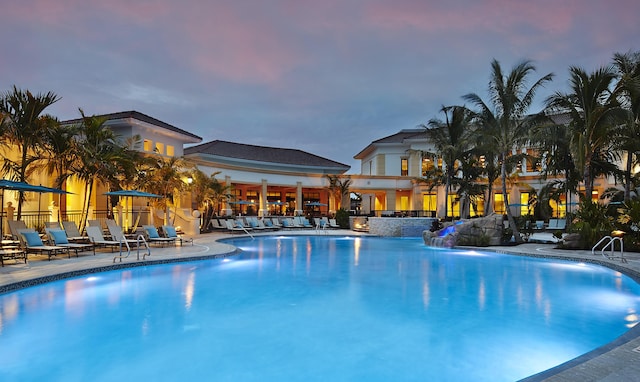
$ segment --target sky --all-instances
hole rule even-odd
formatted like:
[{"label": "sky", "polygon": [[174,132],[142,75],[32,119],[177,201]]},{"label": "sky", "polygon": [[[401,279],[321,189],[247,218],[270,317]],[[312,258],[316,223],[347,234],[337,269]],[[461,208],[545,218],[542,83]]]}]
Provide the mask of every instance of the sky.
[{"label": "sky", "polygon": [[202,137],[204,142],[222,140],[257,145],[299,149],[351,166],[349,173],[360,173],[360,163],[352,157],[373,141],[406,129],[416,128],[441,115],[441,106],[463,105],[462,95],[474,92],[486,100],[491,60],[496,59],[506,72],[523,60],[531,60],[537,69],[530,83],[551,72],[555,79],[538,93],[532,113],[541,109],[544,98],[556,91],[567,91],[568,67],[578,66],[590,72],[610,63],[613,54],[640,50],[640,3],[636,0],[445,0],[99,0],[6,0],[0,10],[0,92],[9,91],[13,86],[36,93],[54,92],[62,99],[45,111],[61,120],[79,118],[79,107],[88,115],[135,110]]}]

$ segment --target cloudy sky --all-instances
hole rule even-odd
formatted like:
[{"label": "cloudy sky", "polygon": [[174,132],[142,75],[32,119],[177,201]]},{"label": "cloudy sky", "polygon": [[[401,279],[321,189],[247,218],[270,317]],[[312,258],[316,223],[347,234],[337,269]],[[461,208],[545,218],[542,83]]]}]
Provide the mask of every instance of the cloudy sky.
[{"label": "cloudy sky", "polygon": [[13,85],[36,92],[52,91],[63,98],[47,111],[62,120],[79,117],[78,108],[82,108],[87,115],[136,110],[201,136],[204,142],[217,139],[260,145],[301,149],[352,166],[350,173],[359,173],[359,163],[352,158],[372,141],[406,128],[413,128],[437,116],[441,105],[462,104],[461,95],[473,92],[485,97],[491,60],[495,58],[507,70],[523,59],[532,59],[537,67],[535,79],[552,72],[557,76],[539,97],[540,101],[554,90],[566,90],[568,66],[575,65],[591,71],[610,62],[613,53],[640,49],[640,3],[636,0],[441,0],[179,0],[5,0],[0,12],[0,91],[7,91]]}]

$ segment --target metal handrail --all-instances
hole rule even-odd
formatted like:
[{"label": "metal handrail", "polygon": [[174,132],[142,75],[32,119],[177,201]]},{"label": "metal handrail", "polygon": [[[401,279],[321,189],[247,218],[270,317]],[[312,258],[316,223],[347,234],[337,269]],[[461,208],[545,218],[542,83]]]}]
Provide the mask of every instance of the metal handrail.
[{"label": "metal handrail", "polygon": [[[625,259],[624,256],[623,242],[622,237],[614,236],[609,236],[607,235],[600,239],[592,248],[592,254],[595,255],[595,251],[597,247],[606,241],[605,245],[601,249],[601,255],[605,258],[610,260],[619,259],[623,263],[627,263],[626,257]],[[615,245],[616,241],[620,241],[620,256],[615,256]],[[610,246],[610,255],[605,254],[605,250]]]},{"label": "metal handrail", "polygon": [[[131,252],[131,249],[129,245],[128,241],[124,235],[119,239],[120,247],[119,255],[115,256],[112,263],[116,263],[116,259],[120,259],[120,263],[123,258],[128,258]],[[150,249],[148,243],[142,234],[137,236],[136,242],[137,248],[137,260],[140,261],[140,245],[142,241],[148,253],[143,254],[143,260],[145,260],[146,256],[151,256]],[[127,249],[127,254],[123,256],[122,253],[122,247],[124,243]]]}]

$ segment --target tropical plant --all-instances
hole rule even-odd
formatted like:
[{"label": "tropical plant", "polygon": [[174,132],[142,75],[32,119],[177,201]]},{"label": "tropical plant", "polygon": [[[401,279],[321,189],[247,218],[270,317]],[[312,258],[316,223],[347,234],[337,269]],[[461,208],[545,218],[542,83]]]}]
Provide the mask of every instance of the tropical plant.
[{"label": "tropical plant", "polygon": [[616,147],[627,154],[626,165],[624,171],[624,200],[629,201],[631,197],[631,189],[633,180],[632,167],[640,163],[639,157],[640,151],[640,52],[628,52],[624,54],[616,53],[613,59],[614,65],[618,78],[617,88],[615,92],[623,108],[628,111],[627,115],[617,132],[616,137]]},{"label": "tropical plant", "polygon": [[[57,102],[60,98],[53,92],[34,94],[27,90],[22,90],[13,85],[12,90],[5,93],[0,97],[0,112],[3,116],[3,138],[7,144],[16,146],[19,154],[17,161],[10,158],[4,158],[3,172],[9,174],[15,180],[26,182],[41,158],[42,143],[47,131],[58,123],[52,116],[42,114],[46,108]],[[21,218],[24,195],[20,190],[17,211],[17,220]]]},{"label": "tropical plant", "polygon": [[201,230],[205,229],[213,214],[218,210],[221,202],[231,197],[231,186],[219,182],[216,176],[221,172],[215,172],[208,176],[201,170],[196,167],[188,174],[192,177],[192,182],[188,187],[191,192],[193,200],[197,204],[198,208],[202,208],[204,212],[202,221],[203,223]]},{"label": "tropical plant", "polygon": [[[445,186],[445,195],[449,196],[454,185],[460,187],[462,178],[466,175],[462,170],[465,166],[470,169],[467,164],[471,157],[471,138],[474,131],[471,124],[471,113],[463,106],[442,106],[441,111],[444,116],[444,120],[435,118],[430,120],[427,125],[421,125],[426,131],[427,138],[434,146],[436,152],[434,154],[441,157],[444,165],[442,170],[435,168],[426,174],[427,178],[422,180],[434,187],[441,184]],[[465,189],[460,195],[468,195],[469,190]],[[448,206],[446,207],[444,219],[448,216]]]},{"label": "tropical plant", "polygon": [[616,95],[612,90],[616,78],[616,74],[612,67],[602,67],[592,73],[587,73],[584,69],[577,67],[570,67],[570,86],[571,90],[567,93],[557,92],[546,100],[547,109],[554,113],[564,112],[569,114],[570,147],[577,169],[581,172],[586,196],[590,197],[593,188],[594,174],[594,159],[597,159],[599,154],[609,151],[611,147],[614,127],[625,119],[626,110],[621,108]]},{"label": "tropical plant", "polygon": [[535,69],[531,62],[526,60],[516,65],[509,74],[505,75],[498,61],[493,60],[491,65],[492,69],[488,91],[490,103],[486,103],[475,93],[467,94],[463,98],[479,109],[475,114],[477,121],[483,128],[485,136],[498,154],[499,163],[501,167],[500,174],[508,221],[517,243],[522,241],[516,223],[510,210],[507,189],[507,162],[514,148],[523,146],[527,142],[530,128],[540,119],[538,115],[532,117],[527,115],[537,90],[552,79],[553,74],[548,74],[534,82],[532,86],[527,89],[527,80],[529,76]]},{"label": "tropical plant", "polygon": [[97,116],[86,116],[80,108],[81,122],[76,126],[78,133],[76,148],[77,159],[71,169],[72,177],[84,182],[85,188],[84,193],[85,197],[82,210],[82,218],[78,228],[83,229],[86,224],[91,197],[96,183],[108,186],[112,190],[120,189],[120,184],[130,182],[134,179],[136,166],[141,154],[131,146],[133,142],[122,142],[112,129],[104,128],[105,118]]},{"label": "tropical plant", "polygon": [[193,166],[183,158],[174,157],[166,158],[157,155],[146,157],[145,163],[148,165],[145,167],[144,174],[139,180],[139,185],[147,191],[161,195],[162,197],[154,202],[155,206],[165,210],[164,224],[170,224],[170,219],[169,208],[174,202],[174,197],[186,189],[188,185],[182,180],[190,176]]},{"label": "tropical plant", "polygon": [[329,182],[327,189],[335,202],[335,208],[338,209],[342,208],[346,199],[350,197],[349,189],[352,182],[349,176],[342,177],[338,175],[326,175]]},{"label": "tropical plant", "polygon": [[607,213],[608,206],[600,203],[594,202],[589,198],[583,197],[580,202],[578,209],[573,214],[573,222],[569,230],[579,234],[580,238],[579,246],[585,249],[592,248],[603,236],[608,235],[614,228],[614,218]]},{"label": "tropical plant", "polygon": [[343,208],[340,208],[336,213],[336,223],[343,229],[348,229],[350,228],[349,215],[348,211]]}]

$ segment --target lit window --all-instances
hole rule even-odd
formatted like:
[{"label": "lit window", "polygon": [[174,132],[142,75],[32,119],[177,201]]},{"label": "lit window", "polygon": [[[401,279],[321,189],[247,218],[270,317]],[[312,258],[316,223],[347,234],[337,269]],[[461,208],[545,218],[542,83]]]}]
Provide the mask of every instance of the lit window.
[{"label": "lit window", "polygon": [[166,152],[167,156],[171,156],[171,157],[175,156],[175,151],[174,146],[170,145],[167,145],[166,148]]},{"label": "lit window", "polygon": [[162,143],[156,142],[155,148],[155,152],[161,155],[165,154],[164,153],[164,144]]},{"label": "lit window", "polygon": [[147,139],[146,138],[143,142],[143,149],[145,152],[149,152],[153,151],[152,145],[152,141]]},{"label": "lit window", "polygon": [[408,176],[408,159],[406,158],[402,158],[401,161],[401,176]]}]

